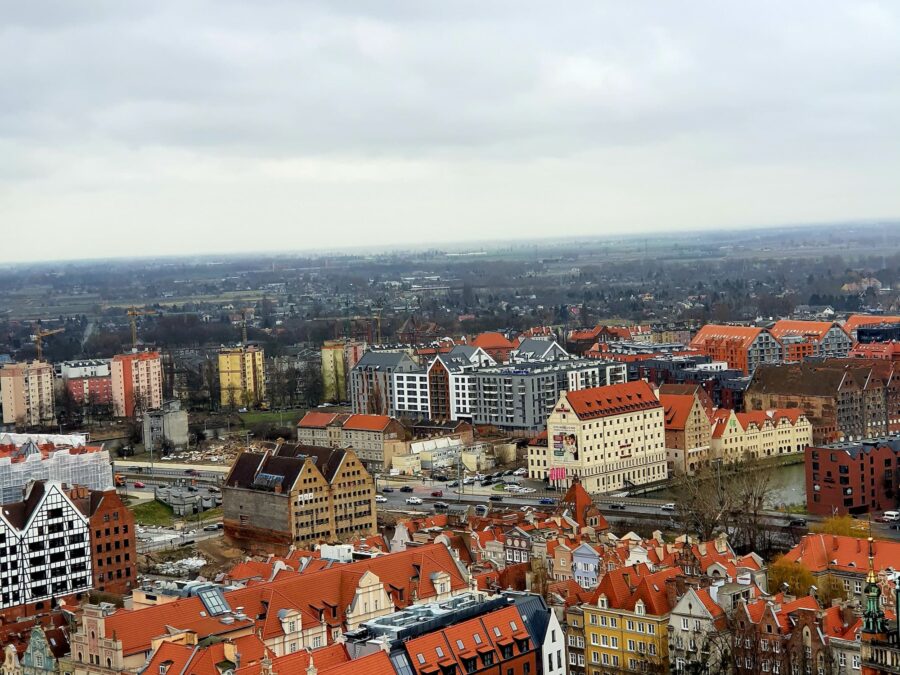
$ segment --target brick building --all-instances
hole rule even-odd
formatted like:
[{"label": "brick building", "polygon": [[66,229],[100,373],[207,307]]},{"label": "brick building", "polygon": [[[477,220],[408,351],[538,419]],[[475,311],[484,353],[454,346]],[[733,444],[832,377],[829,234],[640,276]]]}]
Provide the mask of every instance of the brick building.
[{"label": "brick building", "polygon": [[878,511],[895,510],[900,502],[900,438],[887,438],[811,447],[806,452],[805,464],[806,476],[807,509],[810,513],[829,516],[835,514],[860,514]]},{"label": "brick building", "polygon": [[766,365],[757,369],[745,394],[745,410],[750,411],[784,408],[798,408],[804,412],[813,425],[813,441],[817,444],[826,444],[845,439],[876,437],[900,429],[900,378],[895,377],[893,362],[847,358],[815,360],[796,364]]},{"label": "brick building", "polygon": [[368,535],[376,533],[375,482],[353,450],[308,446],[297,444],[282,444],[261,452],[242,452],[224,481],[223,498],[225,534],[246,543],[267,543],[284,546],[311,546],[321,541],[332,542],[356,535]]},{"label": "brick building", "polygon": [[711,419],[713,405],[703,388],[697,385],[663,385],[659,391],[659,399],[665,410],[665,435],[669,472],[678,475],[693,474],[697,470],[708,463],[710,447]]},{"label": "brick building", "polygon": [[745,375],[753,373],[759,365],[766,363],[780,363],[783,359],[783,350],[780,342],[767,329],[755,327],[707,324],[701,328],[691,341],[690,347],[714,360],[727,362],[731,368],[741,370]]},{"label": "brick building", "polygon": [[93,575],[93,589],[103,592],[122,595],[128,594],[134,586],[137,574],[136,565],[137,553],[133,514],[126,506],[115,490],[93,491],[79,486],[66,491],[71,500],[89,520]]}]

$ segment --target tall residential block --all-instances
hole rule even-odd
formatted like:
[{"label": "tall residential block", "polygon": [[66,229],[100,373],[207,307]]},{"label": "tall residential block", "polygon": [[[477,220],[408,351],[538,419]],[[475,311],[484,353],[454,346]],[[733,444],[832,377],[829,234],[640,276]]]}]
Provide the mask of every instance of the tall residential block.
[{"label": "tall residential block", "polygon": [[147,410],[160,407],[162,403],[162,370],[160,353],[147,351],[115,355],[111,362],[112,395],[114,415],[118,417],[133,417]]},{"label": "tall residential block", "polygon": [[222,406],[233,407],[255,405],[266,399],[265,367],[265,356],[263,348],[253,345],[242,345],[237,347],[224,349],[219,352],[218,359],[220,386],[220,402]]},{"label": "tall residential block", "polygon": [[328,401],[337,403],[348,400],[348,376],[350,372],[363,357],[366,349],[366,342],[344,339],[325,341],[321,350],[323,387],[323,398]]},{"label": "tall residential block", "polygon": [[0,398],[3,410],[3,423],[21,426],[32,426],[53,424],[55,419],[54,400],[54,375],[52,365],[38,360],[28,363],[7,364],[0,368]]}]

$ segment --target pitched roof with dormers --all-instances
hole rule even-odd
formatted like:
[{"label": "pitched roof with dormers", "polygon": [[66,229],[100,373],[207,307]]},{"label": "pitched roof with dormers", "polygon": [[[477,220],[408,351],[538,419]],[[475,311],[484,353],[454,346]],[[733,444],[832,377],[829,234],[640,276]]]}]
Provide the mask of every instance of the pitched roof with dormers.
[{"label": "pitched roof with dormers", "polygon": [[[790,562],[798,562],[815,574],[829,571],[852,572],[865,575],[868,564],[868,546],[866,540],[854,537],[812,533],[804,536],[797,545],[785,554],[784,559]],[[877,572],[890,567],[896,569],[900,564],[900,542],[878,539],[873,542],[874,565]]]},{"label": "pitched roof with dormers", "polygon": [[572,391],[565,394],[566,399],[574,412],[580,420],[593,419],[654,409],[662,407],[649,384],[641,379],[632,382]]},{"label": "pitched roof with dormers", "polygon": [[297,426],[301,428],[316,428],[323,429],[334,423],[338,415],[334,413],[328,413],[316,411],[308,411],[298,423]]},{"label": "pitched roof with dormers", "polygon": [[340,627],[345,619],[345,612],[353,600],[361,577],[369,570],[380,579],[396,607],[406,607],[415,600],[436,597],[433,574],[444,571],[449,576],[451,590],[467,589],[466,578],[447,547],[442,544],[430,544],[395,553],[306,573],[287,571],[280,572],[273,581],[225,592],[224,597],[231,608],[243,607],[247,619],[235,619],[233,623],[223,623],[220,616],[208,616],[200,597],[192,597],[137,610],[119,610],[106,619],[107,634],[115,634],[122,642],[124,655],[148,651],[152,639],[169,632],[169,627],[196,632],[201,639],[208,636],[229,634],[244,627],[256,627],[264,640],[282,634],[277,612],[283,609],[300,611],[304,625],[323,622],[331,626]]},{"label": "pitched roof with dormers", "polygon": [[757,327],[706,324],[696,333],[689,346],[693,348],[702,348],[705,343],[727,341],[740,343],[743,348],[748,348],[765,329]]},{"label": "pitched roof with dormers", "polygon": [[769,329],[770,333],[778,339],[786,336],[811,338],[817,341],[823,340],[831,329],[835,327],[841,328],[837,323],[824,321],[814,321],[792,320],[782,319],[774,323]]}]

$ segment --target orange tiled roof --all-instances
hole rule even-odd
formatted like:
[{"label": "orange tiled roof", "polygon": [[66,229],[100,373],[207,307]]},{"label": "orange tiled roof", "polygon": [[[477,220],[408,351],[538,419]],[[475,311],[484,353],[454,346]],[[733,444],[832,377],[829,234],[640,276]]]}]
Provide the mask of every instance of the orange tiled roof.
[{"label": "orange tiled roof", "polygon": [[[798,561],[813,573],[819,573],[831,570],[864,574],[868,565],[868,545],[865,540],[853,537],[823,534],[808,534],[803,537],[798,545],[785,554],[784,559],[790,562]],[[896,569],[900,560],[900,542],[879,539],[873,542],[874,565],[877,572],[892,566]]]},{"label": "orange tiled roof", "polygon": [[566,397],[573,411],[581,419],[591,419],[652,409],[660,407],[660,403],[649,384],[641,379],[632,382],[568,392]]},{"label": "orange tiled roof", "polygon": [[661,394],[659,400],[664,408],[665,422],[665,428],[668,430],[684,430],[695,401],[694,395],[672,394]]},{"label": "orange tiled roof", "polygon": [[517,345],[498,332],[484,332],[475,337],[471,342],[471,346],[478,347],[486,350],[491,349],[514,349]]},{"label": "orange tiled roof", "polygon": [[308,411],[298,423],[298,427],[305,428],[325,428],[333,422],[338,415],[334,413],[328,413],[316,411]]},{"label": "orange tiled roof", "polygon": [[769,330],[772,335],[779,339],[785,336],[792,336],[809,337],[819,340],[823,340],[830,329],[839,324],[833,322],[821,321],[788,320],[784,319],[776,322]]},{"label": "orange tiled roof", "polygon": [[861,326],[871,325],[875,325],[883,323],[893,323],[900,322],[900,316],[875,315],[855,314],[850,316],[844,324],[843,327],[846,332],[851,333]]},{"label": "orange tiled roof", "polygon": [[343,423],[343,429],[348,430],[381,432],[379,431],[384,431],[391,421],[391,417],[384,415],[358,414],[353,414]]},{"label": "orange tiled roof", "polygon": [[396,606],[407,607],[415,594],[420,600],[436,596],[431,575],[442,570],[449,574],[452,589],[464,589],[467,585],[448,549],[442,544],[430,544],[395,553],[306,573],[280,572],[272,582],[260,583],[225,593],[225,598],[231,607],[243,607],[247,617],[264,617],[256,619],[238,620],[231,624],[223,624],[219,617],[205,616],[204,604],[197,596],[138,610],[119,610],[105,620],[108,634],[115,633],[122,642],[124,655],[147,651],[152,639],[168,632],[168,627],[193,630],[201,637],[232,633],[243,627],[258,627],[264,640],[283,634],[277,614],[282,608],[301,611],[303,624],[324,622],[339,627],[344,619],[344,613],[353,600],[360,577],[369,569],[381,579]]},{"label": "orange tiled roof", "polygon": [[695,348],[700,348],[708,341],[718,341],[723,340],[740,342],[746,349],[759,335],[763,329],[758,327],[735,326],[712,324],[707,324],[700,329],[691,341],[690,347]]}]

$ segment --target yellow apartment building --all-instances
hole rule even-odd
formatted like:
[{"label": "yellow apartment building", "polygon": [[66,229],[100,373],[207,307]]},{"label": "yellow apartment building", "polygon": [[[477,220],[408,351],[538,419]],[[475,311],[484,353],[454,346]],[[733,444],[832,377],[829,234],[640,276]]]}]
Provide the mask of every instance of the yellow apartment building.
[{"label": "yellow apartment building", "polygon": [[230,408],[257,405],[266,399],[265,369],[265,357],[263,348],[253,345],[242,345],[234,348],[225,348],[220,351],[218,357],[220,388],[220,405]]},{"label": "yellow apartment building", "polygon": [[801,410],[792,408],[742,413],[737,413],[731,410],[717,410],[714,414],[712,427],[710,453],[712,459],[731,463],[789,454],[802,454],[808,446],[813,444],[813,428],[810,421]]}]

